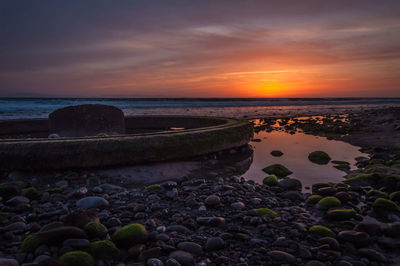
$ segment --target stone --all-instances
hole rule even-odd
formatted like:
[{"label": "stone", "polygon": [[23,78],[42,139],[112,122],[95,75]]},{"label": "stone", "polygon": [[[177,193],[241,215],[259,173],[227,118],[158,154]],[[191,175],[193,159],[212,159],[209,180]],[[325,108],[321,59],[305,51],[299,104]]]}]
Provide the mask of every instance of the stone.
[{"label": "stone", "polygon": [[192,242],[180,242],[177,246],[178,249],[186,251],[196,255],[199,255],[203,253],[203,249],[202,248],[199,244]]},{"label": "stone", "polygon": [[381,235],[382,233],[382,229],[380,225],[378,223],[370,221],[363,221],[359,223],[354,227],[355,232],[356,231],[369,233],[367,234],[371,235]]},{"label": "stone", "polygon": [[173,251],[173,252],[169,254],[169,258],[175,259],[177,261],[182,265],[185,266],[189,266],[194,265],[194,259],[193,255],[187,252],[179,250],[175,251]]},{"label": "stone", "polygon": [[399,238],[400,236],[400,222],[395,222],[390,224],[389,224],[385,230],[385,234],[391,237],[394,237]]},{"label": "stone", "polygon": [[15,222],[13,223],[8,225],[4,227],[4,230],[7,231],[23,231],[27,229],[27,225],[23,222]]},{"label": "stone", "polygon": [[381,253],[373,249],[369,248],[360,248],[358,251],[359,254],[364,257],[368,258],[368,259],[380,262],[386,262],[386,260],[385,256]]},{"label": "stone", "polygon": [[76,206],[79,208],[89,209],[94,208],[100,208],[98,209],[106,208],[109,206],[109,202],[105,199],[101,197],[95,196],[91,196],[83,198],[76,202]]},{"label": "stone", "polygon": [[188,228],[182,225],[171,225],[166,228],[167,233],[168,232],[172,232],[174,231],[179,232],[185,234],[187,234],[191,232]]},{"label": "stone", "polygon": [[62,137],[74,137],[95,136],[102,133],[109,135],[118,135],[125,134],[125,120],[123,112],[119,109],[113,106],[98,104],[86,104],[84,105],[70,106],[55,110],[49,116],[49,128],[50,134],[57,134]]},{"label": "stone", "polygon": [[283,155],[283,153],[281,151],[277,150],[272,150],[270,154],[275,157],[279,157]]},{"label": "stone", "polygon": [[214,207],[220,204],[220,197],[219,197],[216,195],[212,195],[208,196],[205,200],[205,202],[206,206],[210,207]]},{"label": "stone", "polygon": [[357,246],[365,246],[369,244],[370,240],[370,238],[368,234],[364,232],[360,232],[349,230],[345,231],[343,231],[339,232],[338,236],[338,240],[344,242],[349,242]]},{"label": "stone", "polygon": [[87,237],[86,233],[81,229],[76,227],[70,226],[61,226],[55,228],[40,232],[35,234],[37,236],[43,239],[45,239],[46,243],[59,243],[64,240],[67,239],[71,238],[86,239]]},{"label": "stone", "polygon": [[160,260],[156,258],[151,258],[147,260],[146,265],[149,266],[164,266],[164,263]]},{"label": "stone", "polygon": [[339,242],[334,238],[330,237],[323,237],[319,239],[319,242],[323,244],[328,244],[330,247],[331,248],[335,250],[339,250],[340,246]]},{"label": "stone", "polygon": [[331,159],[329,155],[326,153],[322,151],[313,151],[315,152],[311,152],[308,157],[309,160],[314,163],[323,165],[324,164],[328,164]]},{"label": "stone", "polygon": [[225,247],[225,242],[222,238],[218,237],[210,237],[212,238],[208,238],[205,245],[205,250],[209,252],[212,251],[214,251],[222,249]]},{"label": "stone", "polygon": [[314,260],[310,260],[312,261],[308,261],[305,265],[306,266],[326,266],[326,264],[320,261]]},{"label": "stone", "polygon": [[282,198],[288,199],[292,201],[302,201],[303,199],[303,197],[301,193],[297,191],[286,191],[280,194]]},{"label": "stone", "polygon": [[292,255],[286,252],[278,250],[275,250],[268,252],[268,254],[273,260],[283,264],[287,264],[292,265],[296,264],[296,258]]},{"label": "stone", "polygon": [[150,258],[157,258],[161,256],[162,254],[162,249],[159,247],[153,247],[155,248],[150,248],[142,251],[140,254],[138,259],[141,260],[146,260]]},{"label": "stone", "polygon": [[33,263],[40,264],[45,261],[51,258],[50,256],[46,255],[41,255],[36,258],[35,259],[33,262]]},{"label": "stone", "polygon": [[148,237],[148,233],[146,229],[143,225],[136,223],[128,225],[127,225],[123,227],[114,233],[112,237],[113,241],[119,246],[128,246],[130,245],[142,243],[146,241]]},{"label": "stone", "polygon": [[301,190],[302,186],[302,183],[297,179],[291,178],[287,178],[279,181],[279,182],[278,186],[285,190]]},{"label": "stone", "polygon": [[4,258],[0,258],[0,265],[3,266],[19,266],[19,264],[17,260],[13,259]]},{"label": "stone", "polygon": [[85,239],[82,239],[71,238],[64,240],[63,245],[64,246],[69,246],[73,248],[79,249],[83,249],[88,247],[90,243],[89,240]]},{"label": "stone", "polygon": [[27,204],[31,201],[26,197],[22,196],[15,196],[6,201],[6,203],[9,205],[16,206],[22,204]]},{"label": "stone", "polygon": [[235,202],[231,204],[231,206],[232,208],[237,210],[241,210],[245,208],[245,204],[242,202]]},{"label": "stone", "polygon": [[278,177],[282,178],[287,176],[293,173],[293,172],[288,169],[284,166],[280,164],[274,164],[262,169],[262,170],[268,174],[272,175],[272,174],[277,176]]}]

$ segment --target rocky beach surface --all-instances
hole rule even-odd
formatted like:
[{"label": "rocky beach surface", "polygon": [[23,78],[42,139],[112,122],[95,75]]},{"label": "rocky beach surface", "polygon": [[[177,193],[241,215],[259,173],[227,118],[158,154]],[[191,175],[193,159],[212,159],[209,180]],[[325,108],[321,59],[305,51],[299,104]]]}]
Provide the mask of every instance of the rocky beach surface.
[{"label": "rocky beach surface", "polygon": [[[341,183],[320,183],[312,185],[312,193],[302,193],[301,181],[290,177],[290,172],[282,166],[266,166],[266,177],[262,185],[242,178],[239,169],[226,168],[210,177],[199,175],[184,176],[176,179],[146,186],[124,186],[124,178],[114,178],[86,170],[68,171],[56,173],[49,178],[42,177],[40,173],[3,173],[0,189],[0,265],[244,265],[306,265],[310,266],[327,265],[400,265],[400,108],[388,108],[346,114],[337,114],[318,117],[294,118],[290,117],[272,118],[263,118],[261,123],[254,125],[255,131],[283,130],[295,135],[298,131],[345,141],[361,147],[371,157],[357,158],[357,169],[350,172],[345,161],[336,163],[347,174]],[[319,164],[331,159],[322,153],[316,153],[308,158]]]}]

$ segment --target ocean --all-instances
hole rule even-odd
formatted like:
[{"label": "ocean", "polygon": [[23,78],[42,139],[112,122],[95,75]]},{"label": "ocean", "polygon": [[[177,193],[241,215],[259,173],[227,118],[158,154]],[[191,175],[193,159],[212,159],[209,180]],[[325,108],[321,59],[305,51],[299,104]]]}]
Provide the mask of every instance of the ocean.
[{"label": "ocean", "polygon": [[173,98],[65,98],[0,98],[0,120],[11,119],[38,118],[45,118],[53,111],[59,108],[72,105],[89,104],[104,104],[116,106],[124,111],[125,115],[158,115],[162,114],[175,115],[209,115],[229,117],[252,118],[262,117],[281,116],[311,115],[333,113],[340,113],[354,110],[378,108],[385,106],[400,106],[400,98]]}]

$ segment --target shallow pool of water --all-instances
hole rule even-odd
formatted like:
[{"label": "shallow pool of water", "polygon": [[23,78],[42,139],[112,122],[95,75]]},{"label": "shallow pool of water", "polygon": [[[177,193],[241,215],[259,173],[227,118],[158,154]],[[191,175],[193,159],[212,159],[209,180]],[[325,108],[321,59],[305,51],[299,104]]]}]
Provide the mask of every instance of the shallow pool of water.
[{"label": "shallow pool of water", "polygon": [[[303,191],[310,191],[304,187],[311,187],[313,183],[328,182],[339,182],[343,181],[343,177],[346,173],[333,167],[335,165],[331,162],[325,165],[318,165],[308,160],[309,153],[318,150],[326,151],[333,160],[345,161],[350,163],[351,169],[356,169],[355,162],[355,158],[361,156],[368,157],[368,155],[359,151],[360,148],[341,141],[329,140],[327,138],[310,135],[302,133],[290,134],[283,131],[273,131],[271,132],[259,132],[254,135],[254,139],[261,139],[261,142],[251,142],[254,152],[253,162],[248,170],[243,175],[246,179],[253,180],[259,183],[268,175],[262,169],[272,164],[278,163],[283,165],[294,173],[289,176],[298,179],[303,183]],[[284,154],[280,157],[274,157],[269,153],[274,150],[280,150]]]}]

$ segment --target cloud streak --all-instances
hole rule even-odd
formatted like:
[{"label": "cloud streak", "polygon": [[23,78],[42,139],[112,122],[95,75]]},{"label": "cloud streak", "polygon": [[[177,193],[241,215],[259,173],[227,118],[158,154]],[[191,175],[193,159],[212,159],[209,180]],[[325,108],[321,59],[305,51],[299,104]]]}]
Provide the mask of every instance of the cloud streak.
[{"label": "cloud streak", "polygon": [[0,2],[0,97],[21,93],[46,94],[65,96],[99,96],[108,95],[181,97],[200,96],[248,97],[289,96],[400,96],[400,38],[398,34],[400,27],[400,5],[398,1],[386,1],[384,6],[376,1],[302,1],[301,5],[296,1],[119,1],[91,0],[79,1],[9,1]]}]

